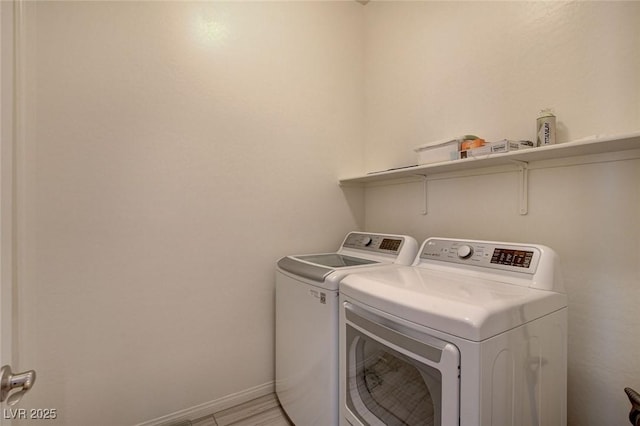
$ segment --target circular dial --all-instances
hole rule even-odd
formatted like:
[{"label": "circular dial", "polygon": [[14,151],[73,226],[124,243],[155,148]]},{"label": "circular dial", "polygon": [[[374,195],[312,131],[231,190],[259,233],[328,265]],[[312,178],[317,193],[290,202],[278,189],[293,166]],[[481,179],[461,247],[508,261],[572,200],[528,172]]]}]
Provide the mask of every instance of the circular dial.
[{"label": "circular dial", "polygon": [[369,246],[372,242],[372,238],[367,236],[365,236],[362,241],[363,245],[365,246]]},{"label": "circular dial", "polygon": [[473,249],[471,246],[467,245],[463,245],[458,248],[457,253],[458,257],[462,259],[466,259],[470,258],[473,254]]}]

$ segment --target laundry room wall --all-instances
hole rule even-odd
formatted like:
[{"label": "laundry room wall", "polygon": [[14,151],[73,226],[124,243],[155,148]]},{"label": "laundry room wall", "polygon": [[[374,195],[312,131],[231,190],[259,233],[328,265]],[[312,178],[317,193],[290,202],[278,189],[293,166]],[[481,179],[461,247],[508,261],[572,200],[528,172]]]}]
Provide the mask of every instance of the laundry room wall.
[{"label": "laundry room wall", "polygon": [[[370,2],[365,8],[365,106],[366,172],[416,164],[413,148],[423,143],[473,133],[489,140],[535,138],[535,119],[540,108],[553,107],[558,118],[558,143],[596,135],[622,134],[640,131],[640,2]],[[640,390],[640,316],[637,309],[640,292],[640,153],[635,151],[622,154],[608,154],[532,164],[529,177],[529,214],[519,215],[517,172],[502,170],[487,174],[480,171],[431,176],[427,182],[427,214],[423,216],[424,194],[422,181],[387,182],[365,188],[366,229],[410,234],[421,240],[433,236],[543,243],[555,249],[561,256],[569,302],[568,359],[568,425],[628,424],[629,403],[622,389],[627,385]]]},{"label": "laundry room wall", "polygon": [[18,42],[17,243],[16,369],[36,369],[37,384],[18,407],[57,409],[55,425],[132,425],[205,404],[233,403],[274,390],[274,269],[276,260],[285,254],[335,250],[348,230],[362,227],[362,194],[346,194],[336,184],[338,176],[362,170],[363,6],[356,2],[20,2]]}]

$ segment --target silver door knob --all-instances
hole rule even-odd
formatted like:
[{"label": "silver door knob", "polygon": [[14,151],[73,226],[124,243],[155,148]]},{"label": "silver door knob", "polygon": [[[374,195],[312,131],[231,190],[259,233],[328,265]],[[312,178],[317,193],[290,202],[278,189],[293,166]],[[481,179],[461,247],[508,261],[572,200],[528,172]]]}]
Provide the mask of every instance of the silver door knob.
[{"label": "silver door knob", "polygon": [[[7,405],[14,405],[23,397],[26,392],[32,388],[36,378],[36,374],[34,370],[30,370],[25,372],[14,374],[12,371],[10,366],[6,365],[0,369],[0,402],[7,400]],[[19,389],[18,391],[9,396],[10,392],[15,389]]]},{"label": "silver door knob", "polygon": [[629,419],[632,425],[636,426],[640,425],[640,394],[631,388],[625,388],[624,390],[627,394],[632,406],[631,410],[629,414]]}]

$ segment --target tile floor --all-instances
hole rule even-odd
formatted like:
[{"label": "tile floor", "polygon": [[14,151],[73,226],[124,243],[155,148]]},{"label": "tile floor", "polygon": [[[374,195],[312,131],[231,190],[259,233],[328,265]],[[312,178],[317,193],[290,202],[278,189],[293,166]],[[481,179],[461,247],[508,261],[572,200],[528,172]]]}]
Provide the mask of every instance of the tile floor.
[{"label": "tile floor", "polygon": [[276,426],[295,426],[288,419],[281,407],[275,394],[270,394],[222,411],[197,419],[177,423],[173,426]]}]

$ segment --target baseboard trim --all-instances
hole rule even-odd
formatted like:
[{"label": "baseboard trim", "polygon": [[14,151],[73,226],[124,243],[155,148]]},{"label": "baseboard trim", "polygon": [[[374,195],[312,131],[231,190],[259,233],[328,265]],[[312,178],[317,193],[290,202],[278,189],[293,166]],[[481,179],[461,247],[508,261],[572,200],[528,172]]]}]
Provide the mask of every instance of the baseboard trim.
[{"label": "baseboard trim", "polygon": [[236,393],[231,394],[215,400],[201,404],[154,419],[137,424],[136,426],[166,426],[172,423],[188,420],[194,420],[214,413],[272,393],[276,390],[273,381]]}]

